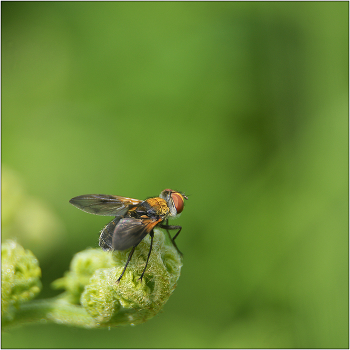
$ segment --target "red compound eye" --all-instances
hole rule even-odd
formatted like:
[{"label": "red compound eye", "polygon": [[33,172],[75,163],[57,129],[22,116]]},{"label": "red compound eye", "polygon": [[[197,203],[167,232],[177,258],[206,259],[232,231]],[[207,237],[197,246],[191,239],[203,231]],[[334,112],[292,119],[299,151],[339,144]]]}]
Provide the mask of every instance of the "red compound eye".
[{"label": "red compound eye", "polygon": [[183,211],[184,205],[184,199],[182,195],[181,194],[177,192],[173,192],[172,194],[171,192],[171,196],[173,200],[175,208],[176,208],[178,214],[179,214]]}]

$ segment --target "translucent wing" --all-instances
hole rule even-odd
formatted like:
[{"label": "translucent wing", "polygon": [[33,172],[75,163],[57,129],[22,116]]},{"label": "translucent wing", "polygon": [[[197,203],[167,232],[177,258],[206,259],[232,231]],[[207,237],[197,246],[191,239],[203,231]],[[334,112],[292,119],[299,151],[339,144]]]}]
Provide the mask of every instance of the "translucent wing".
[{"label": "translucent wing", "polygon": [[83,195],[72,198],[69,202],[73,205],[82,210],[88,213],[105,216],[123,216],[129,209],[134,207],[143,201],[136,199],[125,197],[111,195],[95,194],[91,194],[89,195]]},{"label": "translucent wing", "polygon": [[101,232],[99,239],[99,246],[105,251],[109,251],[114,250],[112,244],[112,240],[114,231],[116,227],[116,226],[121,219],[121,217],[116,217],[116,218],[106,225]]},{"label": "translucent wing", "polygon": [[99,243],[102,249],[107,250],[125,250],[133,246],[138,245],[141,241],[158,223],[163,219],[155,220],[147,218],[146,219],[124,218],[119,219],[117,218],[111,222],[102,230]]}]

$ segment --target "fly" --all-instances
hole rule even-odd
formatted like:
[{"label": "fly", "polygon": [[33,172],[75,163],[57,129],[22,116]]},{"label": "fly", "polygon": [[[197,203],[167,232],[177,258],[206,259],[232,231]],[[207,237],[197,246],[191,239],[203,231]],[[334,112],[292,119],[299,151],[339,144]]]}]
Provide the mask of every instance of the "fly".
[{"label": "fly", "polygon": [[[168,220],[177,216],[183,211],[184,205],[184,200],[189,198],[184,193],[165,188],[158,197],[154,197],[143,200],[111,195],[92,194],[78,196],[71,199],[69,203],[86,212],[97,215],[110,216],[116,216],[113,220],[107,224],[101,232],[99,239],[99,246],[105,251],[112,251],[117,250],[122,251],[132,247],[123,270],[117,281],[119,283],[124,274],[127,267],[137,246],[148,233],[151,238],[151,242],[149,251],[144,269],[139,279],[142,281],[152,249],[154,233],[153,229],[157,226],[166,230],[172,243],[182,257],[182,254],[176,245],[175,240],[183,227],[168,224]],[[178,230],[172,239],[169,230]]]}]

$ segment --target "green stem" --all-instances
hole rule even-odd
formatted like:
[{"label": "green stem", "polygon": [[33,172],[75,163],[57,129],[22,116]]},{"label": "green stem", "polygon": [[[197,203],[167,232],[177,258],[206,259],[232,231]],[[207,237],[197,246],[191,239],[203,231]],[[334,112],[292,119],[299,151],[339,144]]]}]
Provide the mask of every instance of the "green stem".
[{"label": "green stem", "polygon": [[6,322],[2,322],[3,328],[10,328],[21,325],[31,323],[42,323],[51,322],[63,324],[67,324],[86,327],[88,328],[92,327],[96,327],[96,323],[91,316],[87,313],[85,309],[78,305],[74,305],[69,303],[60,297],[50,299],[30,301],[22,304],[19,307],[16,311],[14,319]]}]

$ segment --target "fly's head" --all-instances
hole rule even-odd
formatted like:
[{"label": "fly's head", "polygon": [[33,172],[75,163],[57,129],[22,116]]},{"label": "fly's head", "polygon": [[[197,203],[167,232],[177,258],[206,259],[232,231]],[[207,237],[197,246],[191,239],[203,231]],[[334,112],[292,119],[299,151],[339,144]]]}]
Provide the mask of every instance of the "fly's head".
[{"label": "fly's head", "polygon": [[184,200],[189,198],[185,195],[186,194],[180,192],[169,189],[164,189],[159,196],[159,197],[165,200],[169,208],[169,217],[175,218],[176,217],[183,211],[184,205]]}]

